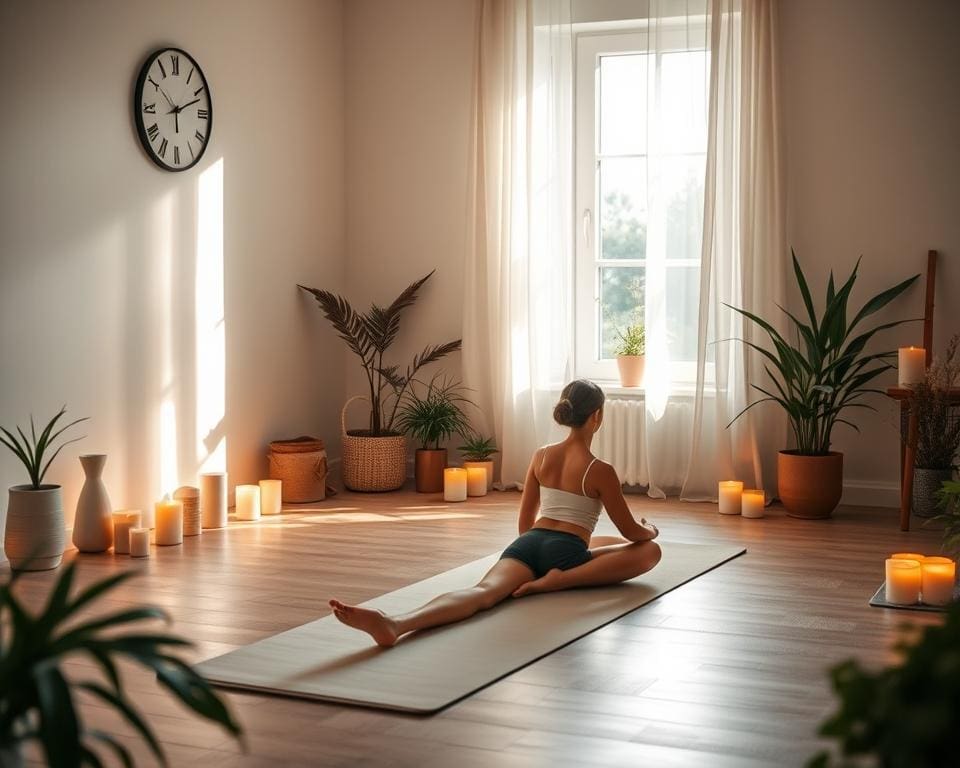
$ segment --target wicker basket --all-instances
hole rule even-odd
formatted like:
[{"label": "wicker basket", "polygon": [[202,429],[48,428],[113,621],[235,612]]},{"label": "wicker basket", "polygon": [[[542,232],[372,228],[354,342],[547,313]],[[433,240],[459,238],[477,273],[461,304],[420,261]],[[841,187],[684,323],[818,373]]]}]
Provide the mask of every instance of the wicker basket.
[{"label": "wicker basket", "polygon": [[403,435],[374,437],[348,432],[346,425],[346,413],[350,404],[357,400],[369,401],[365,396],[354,396],[347,401],[342,410],[341,417],[342,443],[342,476],[345,487],[354,491],[375,492],[396,490],[402,486],[406,477],[406,439]]},{"label": "wicker basket", "polygon": [[322,501],[326,498],[325,485],[327,473],[327,455],[322,441],[312,437],[304,436],[289,440],[274,441],[269,444],[269,478],[281,480],[282,501],[289,503],[304,503]]}]

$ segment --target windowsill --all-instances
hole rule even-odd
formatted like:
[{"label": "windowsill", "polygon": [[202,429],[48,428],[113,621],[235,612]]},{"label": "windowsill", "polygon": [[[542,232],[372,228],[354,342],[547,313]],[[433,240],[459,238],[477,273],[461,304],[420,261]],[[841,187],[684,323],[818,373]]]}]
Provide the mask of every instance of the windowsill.
[{"label": "windowsill", "polygon": [[[645,389],[641,387],[622,387],[617,380],[610,380],[594,379],[595,383],[600,386],[606,395],[618,399],[635,399],[642,400],[645,396]],[[692,398],[696,395],[696,385],[692,383],[671,384],[669,397]],[[710,384],[704,387],[704,397],[711,397],[714,393],[714,389]]]}]

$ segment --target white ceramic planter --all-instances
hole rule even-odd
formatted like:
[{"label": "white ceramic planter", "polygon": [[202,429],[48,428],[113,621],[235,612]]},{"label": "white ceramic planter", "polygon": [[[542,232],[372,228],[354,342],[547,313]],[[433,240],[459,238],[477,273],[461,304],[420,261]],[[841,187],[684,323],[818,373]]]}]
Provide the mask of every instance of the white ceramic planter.
[{"label": "white ceramic planter", "polygon": [[487,482],[487,491],[492,490],[493,482],[494,464],[493,460],[488,460],[484,461],[464,461],[463,464],[464,468],[468,468],[475,467],[484,468],[486,472]]},{"label": "white ceramic planter", "polygon": [[34,490],[30,484],[10,487],[4,543],[5,551],[13,570],[48,570],[60,566],[66,541],[61,489],[59,485],[42,485],[39,490]]}]

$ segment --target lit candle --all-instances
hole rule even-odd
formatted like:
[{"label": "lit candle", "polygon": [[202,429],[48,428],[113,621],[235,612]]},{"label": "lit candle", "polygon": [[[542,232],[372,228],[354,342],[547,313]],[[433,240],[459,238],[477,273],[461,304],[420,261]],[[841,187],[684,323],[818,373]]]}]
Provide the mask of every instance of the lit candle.
[{"label": "lit candle", "polygon": [[236,494],[236,510],[237,520],[254,521],[260,519],[260,487],[257,485],[238,485],[235,490]]},{"label": "lit candle", "polygon": [[169,546],[181,544],[183,539],[183,503],[165,496],[163,500],[156,503],[154,508],[155,514],[156,543],[160,546]]},{"label": "lit candle", "polygon": [[150,528],[135,527],[130,529],[129,533],[130,555],[133,557],[149,557],[150,533]]},{"label": "lit candle", "polygon": [[908,386],[922,382],[925,378],[926,366],[926,349],[912,346],[898,349],[898,382],[901,387]]},{"label": "lit candle", "polygon": [[130,540],[129,533],[131,529],[141,527],[142,514],[140,510],[120,510],[113,513],[112,517],[114,529],[114,554],[130,554]]},{"label": "lit candle", "polygon": [[925,555],[914,553],[896,553],[891,555],[890,554],[890,559],[901,560],[913,560],[919,563],[925,559]]},{"label": "lit candle", "polygon": [[487,491],[487,473],[485,467],[466,467],[467,479],[467,495],[473,497],[486,495]]},{"label": "lit candle", "polygon": [[465,501],[467,497],[467,472],[464,468],[454,467],[444,469],[444,500],[454,502]]},{"label": "lit candle", "polygon": [[280,514],[282,510],[282,481],[278,479],[269,479],[259,481],[261,511],[263,515],[273,515]]},{"label": "lit candle", "polygon": [[183,503],[183,535],[188,537],[202,534],[199,496],[199,489],[189,486],[184,486],[174,491],[173,498]]},{"label": "lit candle", "polygon": [[956,569],[955,562],[945,557],[925,557],[921,563],[922,579],[922,600],[925,604],[941,606],[947,605],[952,602],[955,587]]},{"label": "lit candle", "polygon": [[763,490],[753,489],[747,489],[742,491],[741,504],[742,509],[741,513],[743,517],[756,519],[764,517],[765,495]]},{"label": "lit candle", "polygon": [[202,527],[206,529],[224,528],[227,524],[227,474],[222,472],[200,474],[200,504],[202,523]]},{"label": "lit candle", "polygon": [[743,481],[721,481],[718,488],[719,498],[719,513],[727,515],[737,515],[741,514],[741,498],[743,490]]},{"label": "lit candle", "polygon": [[922,583],[921,564],[915,560],[904,560],[891,558],[886,560],[885,567],[886,573],[885,592],[887,601],[894,604],[905,605],[911,605],[919,602]]}]

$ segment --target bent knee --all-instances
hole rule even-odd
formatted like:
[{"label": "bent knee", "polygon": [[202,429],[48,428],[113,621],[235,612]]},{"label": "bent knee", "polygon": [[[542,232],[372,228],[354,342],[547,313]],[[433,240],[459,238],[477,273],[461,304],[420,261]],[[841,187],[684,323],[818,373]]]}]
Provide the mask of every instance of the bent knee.
[{"label": "bent knee", "polygon": [[479,610],[486,610],[492,608],[503,599],[496,591],[480,586],[474,587],[477,603]]},{"label": "bent knee", "polygon": [[655,567],[660,561],[662,556],[662,551],[659,545],[652,541],[648,541],[636,544],[635,555],[635,562],[638,569],[638,573],[643,573],[648,571]]}]

